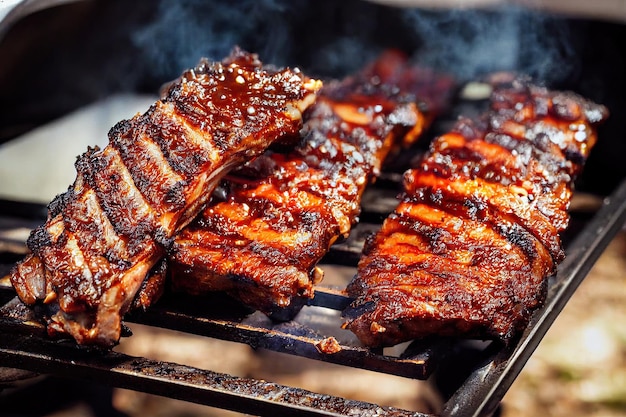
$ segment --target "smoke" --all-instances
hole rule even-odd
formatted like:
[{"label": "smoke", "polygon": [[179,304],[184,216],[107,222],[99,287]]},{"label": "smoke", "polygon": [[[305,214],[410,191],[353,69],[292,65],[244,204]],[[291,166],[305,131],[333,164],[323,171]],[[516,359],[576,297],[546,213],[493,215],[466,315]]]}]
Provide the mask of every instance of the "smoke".
[{"label": "smoke", "polygon": [[391,12],[392,8],[386,8],[361,0],[298,0],[240,0],[233,2],[214,0],[160,0],[152,20],[139,28],[130,36],[133,44],[151,66],[151,70],[156,78],[167,79],[175,77],[184,69],[195,65],[200,57],[220,59],[227,55],[234,45],[259,54],[262,61],[280,66],[301,66],[314,75],[327,77],[340,76],[357,70],[381,52],[378,35],[391,26],[381,27],[379,11]]},{"label": "smoke", "polygon": [[226,56],[236,44],[259,54],[268,62],[275,61],[281,54],[277,52],[288,43],[289,19],[287,15],[296,7],[284,1],[274,0],[239,0],[235,2],[196,0],[160,0],[155,20],[138,30],[130,38],[151,64],[156,75],[163,77],[174,77],[184,69],[194,66],[201,57],[217,60]]},{"label": "smoke", "polygon": [[501,71],[514,71],[526,74],[541,82],[551,84],[567,78],[571,72],[576,71],[576,53],[572,45],[571,33],[566,22],[550,15],[512,6],[505,6],[496,10],[460,9],[433,12],[420,9],[409,10],[403,15],[405,23],[414,30],[414,35],[420,45],[418,55],[420,62],[452,73],[462,80],[473,79],[490,72]]},{"label": "smoke", "polygon": [[152,21],[138,29],[132,36],[132,42],[144,56],[156,78],[169,79],[176,77],[182,70],[196,64],[200,58],[221,59],[236,45],[259,54],[263,61],[277,65],[300,66],[313,75],[322,77],[341,76],[357,70],[386,48],[403,49],[424,64],[450,73],[462,80],[469,80],[494,71],[514,71],[526,73],[539,81],[551,84],[563,80],[577,70],[576,55],[567,23],[553,16],[519,7],[507,6],[491,10],[475,9],[407,9],[381,6],[362,0],[241,0],[234,2],[202,0],[161,0]]}]

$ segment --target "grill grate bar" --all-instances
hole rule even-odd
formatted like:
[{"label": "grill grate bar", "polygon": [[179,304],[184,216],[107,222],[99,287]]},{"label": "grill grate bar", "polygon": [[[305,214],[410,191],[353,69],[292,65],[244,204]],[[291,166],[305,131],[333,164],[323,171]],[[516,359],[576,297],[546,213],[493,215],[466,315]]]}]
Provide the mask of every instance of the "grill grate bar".
[{"label": "grill grate bar", "polygon": [[[360,346],[350,331],[340,329],[339,312],[333,311],[326,318],[323,312],[316,310],[308,311],[308,306],[292,321],[276,324],[260,313],[255,313],[249,316],[219,318],[219,311],[236,311],[237,306],[227,309],[219,307],[220,301],[212,298],[207,302],[206,296],[198,308],[193,307],[193,301],[186,297],[167,297],[145,312],[127,317],[128,321],[236,342],[247,344],[254,348],[260,348],[322,361],[415,379],[427,379],[444,351],[440,342],[435,342],[441,349],[425,348],[420,354],[403,357],[388,356]],[[318,331],[321,326],[334,330],[335,335],[323,334]],[[208,312],[207,304],[211,306]]]},{"label": "grill grate bar", "polygon": [[[422,343],[419,350],[413,349],[396,356],[384,355],[383,352],[361,347],[352,333],[340,328],[339,311],[334,311],[326,315],[318,310],[306,311],[307,307],[293,321],[282,323],[273,322],[261,313],[252,314],[239,304],[221,294],[214,297],[208,296],[199,299],[183,295],[169,294],[145,312],[129,314],[124,318],[127,322],[136,323],[246,344],[255,349],[264,349],[341,365],[400,376],[408,378],[425,380],[432,374],[438,362],[444,356],[451,341],[435,339]],[[15,297],[0,309],[0,330],[23,334],[38,334],[45,337],[45,330],[31,311]],[[332,290],[319,290],[320,294],[329,297],[329,304],[336,308],[347,302],[347,298]],[[7,279],[0,280],[0,288],[6,293],[14,293]],[[321,327],[329,330],[328,334],[319,333]]]},{"label": "grill grate bar", "polygon": [[[257,380],[245,379],[170,363],[126,356],[113,352],[95,355],[76,348],[73,344],[46,340],[44,328],[29,316],[29,310],[16,308],[14,294],[8,282],[0,280],[0,294],[4,303],[11,299],[0,311],[0,365],[68,377],[95,379],[116,386],[259,415],[328,416],[352,415],[427,415],[408,411],[382,408],[374,404],[357,402]],[[361,348],[336,325],[339,313],[350,300],[342,291],[318,287],[314,298],[293,321],[279,324],[273,323],[259,313],[252,313],[231,299],[232,304],[222,295],[211,301],[196,305],[186,296],[168,294],[147,312],[131,314],[127,321],[151,325],[244,343],[256,348],[263,348],[299,356],[418,379],[426,379],[458,343],[453,340],[432,339],[413,342],[400,356],[385,356],[382,351]],[[567,246],[568,256],[551,281],[546,306],[535,313],[529,327],[517,343],[508,347],[493,342],[485,348],[483,358],[487,358],[454,393],[446,403],[443,413],[445,417],[485,417],[493,412],[562,308],[626,219],[626,180],[605,202],[599,212],[578,231]],[[381,207],[363,211],[366,222],[360,223],[347,240],[334,246],[325,263],[354,266],[365,237],[377,227],[376,218],[386,210],[384,202]],[[327,341],[334,336],[339,350],[334,353],[325,353],[321,343]],[[314,321],[329,315],[330,320]],[[224,391],[225,380],[232,384]]]},{"label": "grill grate bar", "polygon": [[231,410],[255,415],[272,416],[325,416],[329,417],[350,416],[398,416],[427,417],[427,414],[393,408],[321,394],[260,380],[239,377],[172,363],[134,357],[115,352],[95,355],[87,351],[77,350],[74,346],[26,336],[4,333],[0,333],[0,363],[5,366],[18,368],[38,373],[49,373],[86,380],[96,380],[116,387],[138,390],[148,393]]}]

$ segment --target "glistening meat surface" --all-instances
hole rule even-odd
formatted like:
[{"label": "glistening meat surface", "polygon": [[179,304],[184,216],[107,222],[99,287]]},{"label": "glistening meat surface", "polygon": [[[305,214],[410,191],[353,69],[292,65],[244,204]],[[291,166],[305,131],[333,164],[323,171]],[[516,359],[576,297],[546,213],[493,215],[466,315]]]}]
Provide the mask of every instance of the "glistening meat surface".
[{"label": "glistening meat surface", "polygon": [[203,208],[217,182],[230,170],[259,154],[277,140],[297,136],[302,124],[302,113],[314,100],[321,83],[306,77],[297,70],[264,68],[256,55],[236,49],[222,62],[211,63],[205,60],[169,85],[162,98],[144,113],[119,123],[109,132],[109,144],[103,149],[90,149],[76,160],[77,178],[67,191],[50,203],[47,222],[31,234],[28,245],[32,253],[12,270],[11,280],[22,301],[29,305],[42,305],[50,334],[70,335],[79,343],[110,347],[119,341],[122,320],[141,287],[150,295],[155,286],[145,285],[146,277],[172,244],[175,234],[191,221]]},{"label": "glistening meat surface", "polygon": [[498,86],[492,96],[490,110],[483,119],[475,121],[461,119],[452,131],[436,139],[428,152],[418,165],[404,174],[405,190],[398,207],[384,222],[379,232],[367,241],[355,276],[348,287],[348,294],[356,300],[344,311],[345,325],[367,346],[387,346],[415,338],[436,335],[464,337],[509,339],[525,327],[532,311],[540,306],[545,299],[547,279],[564,256],[559,234],[566,229],[569,220],[568,209],[574,180],[596,140],[596,128],[608,115],[607,110],[572,93],[555,92],[532,85],[526,80],[518,79],[509,84]]},{"label": "glistening meat surface", "polygon": [[[377,176],[386,157],[395,148],[410,144],[420,136],[431,117],[450,94],[451,80],[411,65],[402,55],[389,52],[358,74],[342,81],[325,85],[317,101],[306,114],[302,141],[289,153],[268,152],[244,169],[229,175],[224,185],[227,190],[225,200],[210,205],[196,221],[178,235],[170,261],[173,285],[179,290],[199,294],[209,291],[224,290],[253,308],[280,319],[289,319],[313,293],[313,284],[321,279],[323,273],[316,265],[335,241],[348,235],[359,216],[361,196],[367,184]],[[418,108],[417,100],[426,100],[431,108],[428,114]]]}]

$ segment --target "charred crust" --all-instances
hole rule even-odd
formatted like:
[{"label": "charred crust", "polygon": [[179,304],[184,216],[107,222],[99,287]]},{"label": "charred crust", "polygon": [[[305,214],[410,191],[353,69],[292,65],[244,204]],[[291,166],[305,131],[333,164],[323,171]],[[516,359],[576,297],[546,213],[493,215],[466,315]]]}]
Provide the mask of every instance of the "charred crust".
[{"label": "charred crust", "polygon": [[[378,234],[365,247],[356,278],[348,285],[348,293],[357,300],[345,311],[346,324],[367,346],[385,346],[430,334],[501,339],[507,343],[517,337],[527,324],[532,312],[544,303],[547,292],[548,278],[564,255],[559,233],[567,222],[567,208],[573,180],[595,140],[594,124],[600,123],[606,114],[602,106],[595,107],[573,93],[556,93],[530,83],[529,79],[509,77],[502,81],[495,81],[490,110],[479,124],[464,120],[457,122],[455,132],[465,138],[465,142],[455,135],[436,140],[416,168],[405,175],[405,192],[400,208],[387,218]],[[466,230],[474,223],[489,228],[489,236],[497,241],[492,243]],[[368,302],[377,304],[371,309],[356,310]],[[400,247],[396,256],[392,245],[396,241]],[[496,156],[494,161],[488,161],[490,154]],[[441,278],[430,284],[435,276]],[[492,145],[500,145],[501,152]],[[490,145],[482,147],[481,141]]]},{"label": "charred crust", "polygon": [[108,135],[111,144],[117,146],[122,138],[130,131],[133,125],[132,120],[126,120],[126,119],[118,122],[109,130]]},{"label": "charred crust", "polygon": [[169,205],[175,210],[179,210],[183,208],[186,203],[185,194],[186,187],[188,186],[188,181],[178,181],[171,187],[167,191],[165,195],[165,202]]},{"label": "charred crust", "polygon": [[536,238],[525,229],[516,223],[511,223],[507,225],[503,224],[497,224],[497,229],[502,236],[506,238],[508,242],[520,248],[530,262],[532,262],[540,257],[536,249],[536,246],[538,242]]},{"label": "charred crust", "polygon": [[477,221],[484,221],[488,217],[487,212],[489,205],[484,201],[476,196],[470,195],[461,201],[463,206],[466,210],[466,214],[468,218]]},{"label": "charred crust", "polygon": [[44,226],[40,226],[32,230],[27,240],[27,246],[32,252],[37,253],[43,248],[47,247],[53,243],[50,234]]},{"label": "charred crust", "polygon": [[102,167],[95,163],[94,162],[94,156],[100,151],[100,147],[89,147],[86,152],[82,154],[78,157],[75,163],[75,168],[79,176],[82,176],[83,180],[86,182],[89,187],[94,188],[95,184],[93,178],[93,172],[97,170]]},{"label": "charred crust", "polygon": [[[31,233],[28,243],[45,270],[47,306],[38,305],[40,315],[46,317],[49,335],[71,335],[80,344],[98,345],[108,349],[117,343],[122,325],[120,320],[136,287],[123,287],[136,284],[124,279],[126,275],[143,271],[167,249],[172,247],[180,216],[195,216],[207,195],[187,197],[198,200],[185,201],[185,194],[212,187],[214,177],[246,158],[254,156],[282,135],[294,135],[300,127],[299,112],[284,114],[290,105],[296,108],[310,105],[299,100],[313,92],[298,71],[286,70],[265,75],[256,56],[237,50],[222,63],[201,62],[164,90],[165,102],[158,102],[142,115],[118,123],[108,132],[109,144],[105,149],[90,148],[76,160],[77,179],[67,192],[50,202],[48,222]],[[155,154],[151,140],[158,146],[172,169],[182,173],[183,180],[166,178],[155,187],[149,187],[150,175],[154,178],[162,173],[157,169],[148,173],[140,172],[145,167],[165,167]],[[211,130],[219,117],[230,129],[212,137]],[[31,276],[19,276],[23,280],[41,278],[31,265],[23,268]],[[250,96],[264,108],[255,110],[247,108]],[[235,106],[213,100],[223,95],[234,100]],[[310,289],[298,290],[298,295],[308,295]],[[33,281],[39,293],[42,281]],[[222,77],[227,69],[231,70],[226,79]],[[252,117],[256,110],[263,114]],[[72,259],[78,255],[85,259]]]},{"label": "charred crust", "polygon": [[[511,243],[519,247],[528,258],[530,262],[534,261],[538,256],[535,245],[537,241],[544,246],[544,242],[537,237],[521,225],[505,216],[497,210],[484,201],[476,198],[467,197],[459,199],[439,189],[434,192],[428,188],[420,188],[414,197],[407,201],[415,203],[424,202],[427,204],[431,204],[440,210],[460,218],[464,218],[479,222],[488,224],[492,229],[505,238]],[[555,253],[551,251],[554,257],[558,258],[561,252]]]},{"label": "charred crust", "polygon": [[170,237],[166,231],[161,228],[158,228],[154,234],[153,237],[156,243],[157,243],[162,247],[168,250],[174,245],[175,238],[174,237]]},{"label": "charred crust", "polygon": [[65,209],[65,208],[74,196],[71,186],[66,192],[59,194],[47,205],[48,213],[48,219],[51,219],[62,213]]}]

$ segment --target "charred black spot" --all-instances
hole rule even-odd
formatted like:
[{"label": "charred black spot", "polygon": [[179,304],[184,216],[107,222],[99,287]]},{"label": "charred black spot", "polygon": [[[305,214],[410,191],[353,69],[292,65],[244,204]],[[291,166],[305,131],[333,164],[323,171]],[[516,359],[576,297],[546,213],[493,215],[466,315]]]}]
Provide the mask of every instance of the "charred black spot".
[{"label": "charred black spot", "polygon": [[122,179],[121,175],[117,172],[113,172],[108,175],[108,178],[111,182],[110,186],[111,185],[113,189],[117,189],[119,188],[117,185],[120,181]]},{"label": "charred black spot", "polygon": [[179,210],[183,209],[186,203],[185,196],[185,190],[188,185],[187,181],[178,181],[171,187],[167,191],[165,195],[165,202],[169,204],[175,210]]},{"label": "charred black spot", "polygon": [[108,135],[110,143],[116,145],[125,134],[131,129],[132,125],[132,120],[122,120],[117,123],[109,130]]},{"label": "charred black spot", "polygon": [[577,148],[571,147],[573,148],[567,148],[565,151],[565,155],[566,159],[570,161],[576,166],[582,166],[585,162],[586,158],[581,154]]},{"label": "charred black spot", "polygon": [[484,201],[474,196],[469,195],[463,201],[463,206],[467,209],[466,214],[469,219],[477,221],[483,221],[486,217],[486,212],[488,208],[488,204]]},{"label": "charred black spot", "polygon": [[95,154],[101,150],[98,147],[92,148],[90,146],[86,152],[77,157],[75,164],[75,168],[78,174],[78,176],[82,176],[83,180],[92,188],[96,185],[95,184],[93,176],[94,172],[100,168],[103,168],[95,164],[94,157]]},{"label": "charred black spot", "polygon": [[167,250],[167,249],[172,247],[174,243],[175,239],[173,237],[169,237],[166,231],[161,228],[159,228],[154,232],[153,237],[156,243],[157,243]]},{"label": "charred black spot", "polygon": [[40,248],[46,247],[52,244],[52,240],[50,235],[47,230],[43,225],[32,230],[27,240],[27,245],[32,252],[38,252]]},{"label": "charred black spot", "polygon": [[516,223],[511,223],[506,226],[500,225],[499,231],[510,243],[515,245],[521,249],[531,262],[538,258],[538,254],[536,249],[537,239],[525,229]]},{"label": "charred black spot", "polygon": [[126,161],[131,158],[132,158],[135,151],[135,144],[134,140],[129,140],[129,133],[133,133],[132,130],[132,122],[128,121],[128,122],[124,124],[124,129],[112,129],[109,134],[109,140],[112,147],[116,149],[119,153],[122,159]]},{"label": "charred black spot", "polygon": [[446,252],[447,248],[446,244],[444,242],[444,237],[450,233],[444,229],[427,224],[415,219],[402,219],[401,223],[409,229],[424,239],[424,241],[428,243],[433,254],[441,254]]},{"label": "charred black spot", "polygon": [[430,202],[438,206],[444,203],[445,199],[444,195],[444,191],[440,189],[435,189],[429,188],[427,191],[428,198]]},{"label": "charred black spot", "polygon": [[48,218],[51,219],[55,217],[61,213],[72,199],[73,195],[73,192],[70,185],[70,188],[64,193],[58,195],[47,205],[48,213]]}]

